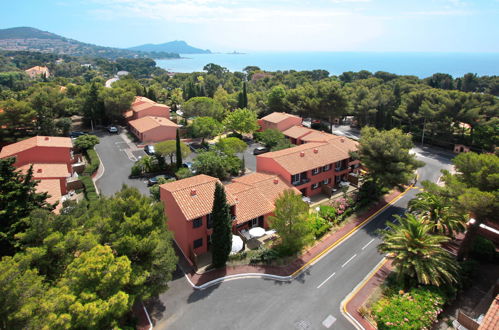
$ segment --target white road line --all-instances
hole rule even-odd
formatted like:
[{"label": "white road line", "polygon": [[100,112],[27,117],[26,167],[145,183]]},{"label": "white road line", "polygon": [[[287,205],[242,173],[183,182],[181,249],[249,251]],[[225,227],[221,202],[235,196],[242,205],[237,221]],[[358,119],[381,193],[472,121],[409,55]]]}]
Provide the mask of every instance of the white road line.
[{"label": "white road line", "polygon": [[363,248],[362,246],[362,250],[363,250],[374,241],[374,237],[372,240],[367,243]]},{"label": "white road line", "polygon": [[335,272],[333,273],[327,278],[318,286],[317,285],[317,289],[318,289],[328,281],[331,277],[335,275]]},{"label": "white road line", "polygon": [[387,230],[391,227],[387,226],[383,229],[386,230]]},{"label": "white road line", "polygon": [[355,254],[341,266],[342,268],[346,265],[353,259],[355,258],[357,254]]}]

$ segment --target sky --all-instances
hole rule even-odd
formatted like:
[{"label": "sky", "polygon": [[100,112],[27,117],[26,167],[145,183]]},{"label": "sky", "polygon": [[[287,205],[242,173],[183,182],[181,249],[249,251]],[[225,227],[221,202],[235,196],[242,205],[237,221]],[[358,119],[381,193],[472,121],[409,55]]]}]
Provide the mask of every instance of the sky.
[{"label": "sky", "polygon": [[183,40],[196,47],[222,52],[233,51],[385,51],[420,52],[499,52],[499,0],[84,0],[0,0],[1,28],[29,26],[81,41],[106,46],[125,48],[148,43],[161,43],[174,40]]}]

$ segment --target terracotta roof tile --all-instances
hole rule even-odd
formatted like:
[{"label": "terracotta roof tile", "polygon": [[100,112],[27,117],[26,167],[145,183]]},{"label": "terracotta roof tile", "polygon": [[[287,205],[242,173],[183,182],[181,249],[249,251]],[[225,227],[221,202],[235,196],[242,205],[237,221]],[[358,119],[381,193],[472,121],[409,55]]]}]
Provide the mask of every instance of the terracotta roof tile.
[{"label": "terracotta roof tile", "polygon": [[5,146],[0,153],[0,158],[8,157],[16,154],[23,151],[36,147],[52,147],[71,148],[73,147],[72,143],[71,138],[67,137],[38,136],[37,136]]},{"label": "terracotta roof tile", "polygon": [[323,132],[317,130],[302,126],[294,126],[284,131],[283,130],[283,134],[291,138],[304,140],[302,141],[307,142],[325,142],[334,139],[340,138],[340,136],[334,135],[329,133]]},{"label": "terracotta roof tile", "polygon": [[128,123],[132,126],[139,132],[142,133],[157,127],[163,126],[168,127],[175,127],[175,128],[179,127],[179,126],[167,118],[161,117],[146,116],[135,120],[132,120]]},{"label": "terracotta roof tile", "polygon": [[[67,164],[63,163],[59,164],[55,164],[33,163],[33,176],[36,180],[36,178],[56,178],[67,177],[71,175],[68,171]],[[28,173],[27,172],[31,164],[27,164],[17,168],[24,173]]]},{"label": "terracotta roof tile", "polygon": [[257,158],[271,158],[287,171],[291,174],[296,174],[329,164],[351,157],[348,152],[357,150],[357,143],[347,138],[340,138],[321,143],[308,143],[282,150],[267,153],[257,156]]},{"label": "terracotta roof tile", "polygon": [[[192,177],[173,182],[163,184],[159,188],[171,193],[179,208],[187,220],[192,220],[204,215],[211,213],[214,199],[215,184],[220,181],[216,178],[205,175],[198,175]],[[236,204],[234,199],[230,194],[226,194],[228,204],[232,205]]]},{"label": "terracotta roof tile", "polygon": [[283,134],[291,138],[293,138],[297,139],[310,133],[311,129],[304,126],[295,126],[288,128],[289,129],[283,131]]},{"label": "terracotta roof tile", "polygon": [[262,118],[261,119],[265,121],[274,123],[278,123],[288,118],[301,118],[298,116],[282,112],[274,112]]},{"label": "terracotta roof tile", "polygon": [[44,179],[39,181],[36,187],[36,191],[40,193],[47,192],[50,196],[47,200],[48,203],[53,204],[58,201],[60,201],[55,210],[57,214],[62,207],[61,199],[62,193],[60,187],[60,181],[57,179]]},{"label": "terracotta roof tile", "polygon": [[486,330],[499,329],[499,295],[497,295],[493,301],[489,308],[478,329],[481,330]]}]

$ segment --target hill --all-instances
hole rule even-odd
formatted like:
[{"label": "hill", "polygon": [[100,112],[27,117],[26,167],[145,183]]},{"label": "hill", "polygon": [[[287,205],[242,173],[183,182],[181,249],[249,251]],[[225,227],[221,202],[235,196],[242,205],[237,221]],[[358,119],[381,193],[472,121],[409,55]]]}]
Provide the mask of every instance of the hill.
[{"label": "hill", "polygon": [[172,52],[182,54],[208,54],[212,52],[209,50],[205,50],[188,45],[185,41],[172,41],[167,43],[157,44],[146,44],[129,48],[127,49],[136,51],[157,52]]},{"label": "hill", "polygon": [[180,58],[179,54],[170,52],[151,52],[139,51],[94,45],[63,37],[56,34],[29,27],[14,27],[16,28],[0,29],[0,50],[23,51],[30,51],[59,54],[64,55],[101,57],[113,59],[116,58],[135,58],[139,57],[162,58]]}]

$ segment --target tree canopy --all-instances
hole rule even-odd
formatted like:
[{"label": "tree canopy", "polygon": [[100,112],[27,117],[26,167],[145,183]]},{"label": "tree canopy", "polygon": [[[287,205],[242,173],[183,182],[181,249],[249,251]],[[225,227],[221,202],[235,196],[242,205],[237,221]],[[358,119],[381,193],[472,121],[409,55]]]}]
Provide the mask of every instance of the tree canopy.
[{"label": "tree canopy", "polygon": [[202,143],[204,143],[204,139],[208,138],[212,138],[217,135],[221,133],[223,129],[223,127],[221,123],[215,119],[210,117],[199,117],[194,119],[191,126],[192,134],[196,137],[202,138]]},{"label": "tree canopy", "polygon": [[240,133],[252,133],[258,129],[257,114],[253,111],[243,108],[245,109],[237,109],[231,112],[229,112],[223,122],[223,125],[228,129]]}]

